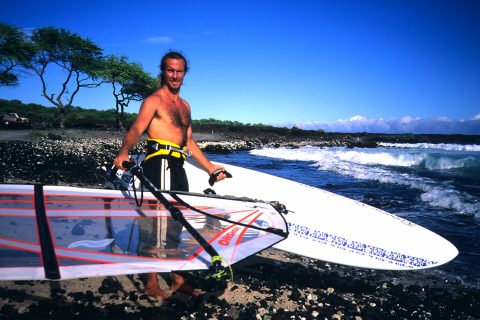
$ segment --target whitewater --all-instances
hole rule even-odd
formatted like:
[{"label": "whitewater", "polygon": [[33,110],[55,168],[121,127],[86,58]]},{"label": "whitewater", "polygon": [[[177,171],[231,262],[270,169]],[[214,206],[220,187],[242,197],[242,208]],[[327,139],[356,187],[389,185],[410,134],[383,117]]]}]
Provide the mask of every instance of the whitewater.
[{"label": "whitewater", "polygon": [[480,219],[479,185],[480,179],[480,146],[476,146],[417,144],[381,144],[381,148],[363,149],[304,147],[299,149],[277,148],[267,148],[251,151],[253,155],[297,161],[302,161],[320,170],[333,172],[356,179],[400,186],[420,191],[420,199],[433,206],[438,206],[460,214],[472,215]]}]

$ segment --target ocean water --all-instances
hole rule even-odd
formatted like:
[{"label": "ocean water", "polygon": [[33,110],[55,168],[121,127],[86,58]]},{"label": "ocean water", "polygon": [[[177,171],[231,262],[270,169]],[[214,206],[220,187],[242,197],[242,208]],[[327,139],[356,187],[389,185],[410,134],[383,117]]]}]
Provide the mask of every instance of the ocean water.
[{"label": "ocean water", "polygon": [[431,271],[444,278],[458,280],[466,285],[480,288],[480,218],[480,145],[432,144],[382,144],[376,148],[355,148],[351,149],[339,147],[266,148],[243,152],[237,152],[225,155],[209,154],[210,159],[276,175],[330,191],[374,206],[414,222],[439,234],[454,244],[460,253],[454,260]]}]

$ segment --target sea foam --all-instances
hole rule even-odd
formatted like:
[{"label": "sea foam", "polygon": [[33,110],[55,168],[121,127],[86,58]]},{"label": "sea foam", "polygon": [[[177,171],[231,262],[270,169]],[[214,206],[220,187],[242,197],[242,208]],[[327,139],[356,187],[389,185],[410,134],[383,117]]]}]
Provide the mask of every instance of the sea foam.
[{"label": "sea foam", "polygon": [[472,144],[465,145],[457,144],[448,144],[440,143],[436,144],[428,143],[379,143],[378,145],[381,147],[405,148],[408,149],[436,149],[452,151],[480,152],[480,145]]},{"label": "sea foam", "polygon": [[367,149],[329,148],[309,147],[303,147],[298,149],[282,148],[266,148],[253,150],[249,153],[254,155],[296,161],[306,161],[318,169],[337,173],[341,175],[363,180],[374,181],[382,183],[399,185],[419,191],[421,200],[433,206],[437,206],[452,210],[458,213],[475,215],[480,218],[480,204],[476,196],[457,190],[455,186],[447,181],[439,181],[421,174],[420,170],[435,171],[470,168],[480,169],[480,157],[443,153],[435,153],[424,151],[385,148]]}]

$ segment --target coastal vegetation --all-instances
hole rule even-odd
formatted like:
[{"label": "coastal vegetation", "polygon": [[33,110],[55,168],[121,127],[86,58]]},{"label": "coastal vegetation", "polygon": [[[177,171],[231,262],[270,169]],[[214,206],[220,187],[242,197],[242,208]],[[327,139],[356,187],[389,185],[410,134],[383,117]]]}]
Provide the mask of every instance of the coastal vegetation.
[{"label": "coastal vegetation", "polygon": [[[246,135],[260,131],[281,135],[304,136],[324,132],[321,130],[317,131],[311,130],[303,130],[296,127],[288,128],[262,124],[246,124],[236,121],[224,120],[210,119],[194,119],[193,124],[197,132],[211,132],[216,133],[232,132],[242,133]],[[32,103],[25,104],[19,100],[8,100],[0,99],[0,114],[7,113],[17,113],[25,117],[30,119],[29,123],[16,127],[23,128],[43,129],[50,128],[60,128],[60,121],[55,108]],[[116,129],[117,119],[118,113],[113,109],[104,110],[88,109],[76,106],[69,106],[64,108],[65,128],[98,129]],[[122,117],[124,124],[127,128],[132,124],[136,117],[136,113],[130,113],[122,111],[123,115]]]},{"label": "coastal vegetation", "polygon": [[[55,107],[47,107],[37,104],[31,103],[25,104],[18,100],[6,100],[0,99],[0,113],[17,113],[25,117],[31,119],[29,123],[17,127],[38,129],[57,128],[61,127],[59,115]],[[65,121],[64,128],[76,128],[99,129],[112,128],[116,126],[116,119],[117,115],[116,110],[112,109],[107,110],[87,109],[75,106],[68,106],[64,108],[63,115]],[[131,113],[124,113],[124,121],[130,125],[137,115]],[[11,126],[9,128],[15,128]]]},{"label": "coastal vegetation", "polygon": [[[410,133],[396,134],[370,133],[363,132],[355,133],[327,132],[320,130],[304,130],[294,126],[290,128],[263,124],[245,124],[237,121],[210,119],[193,119],[194,132],[219,134],[229,140],[246,141],[255,141],[256,145],[273,144],[277,142],[286,143],[290,142],[297,144],[301,141],[303,145],[321,141],[328,142],[334,142],[333,145],[344,145],[354,147],[375,147],[378,142],[405,143],[447,143],[470,144],[480,144],[480,135],[444,134],[414,134]],[[32,103],[26,104],[18,100],[8,100],[0,99],[0,115],[4,113],[16,113],[23,117],[29,118],[29,123],[5,126],[0,126],[0,128],[17,129],[28,128],[40,130],[46,129],[59,128],[59,115],[55,107],[47,107]],[[118,113],[115,109],[104,110],[88,109],[76,106],[65,107],[65,128],[118,131],[117,121]],[[123,123],[127,129],[134,121],[136,114],[124,112],[122,119]]]},{"label": "coastal vegetation", "polygon": [[[115,100],[115,120],[118,127],[123,128],[123,122],[124,110],[131,101],[142,100],[158,87],[157,79],[145,72],[140,64],[131,62],[125,56],[105,55],[102,48],[90,40],[62,28],[48,27],[36,28],[29,36],[20,28],[0,22],[0,86],[18,86],[20,74],[28,76],[37,76],[42,84],[41,95],[59,111],[58,124],[60,128],[64,128],[70,119],[65,115],[68,109],[72,108],[76,96],[81,89],[98,87],[105,83],[112,86],[112,94]],[[61,83],[55,83],[49,80],[46,75],[53,70],[60,71],[63,76]]]}]

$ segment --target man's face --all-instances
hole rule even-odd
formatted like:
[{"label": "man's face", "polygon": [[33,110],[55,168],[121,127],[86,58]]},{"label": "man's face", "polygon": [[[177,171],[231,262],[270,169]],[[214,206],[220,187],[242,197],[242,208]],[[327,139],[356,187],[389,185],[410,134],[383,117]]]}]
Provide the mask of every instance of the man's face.
[{"label": "man's face", "polygon": [[183,59],[172,59],[170,58],[165,60],[165,68],[164,77],[165,83],[171,90],[176,91],[180,90],[185,74],[185,64]]}]

